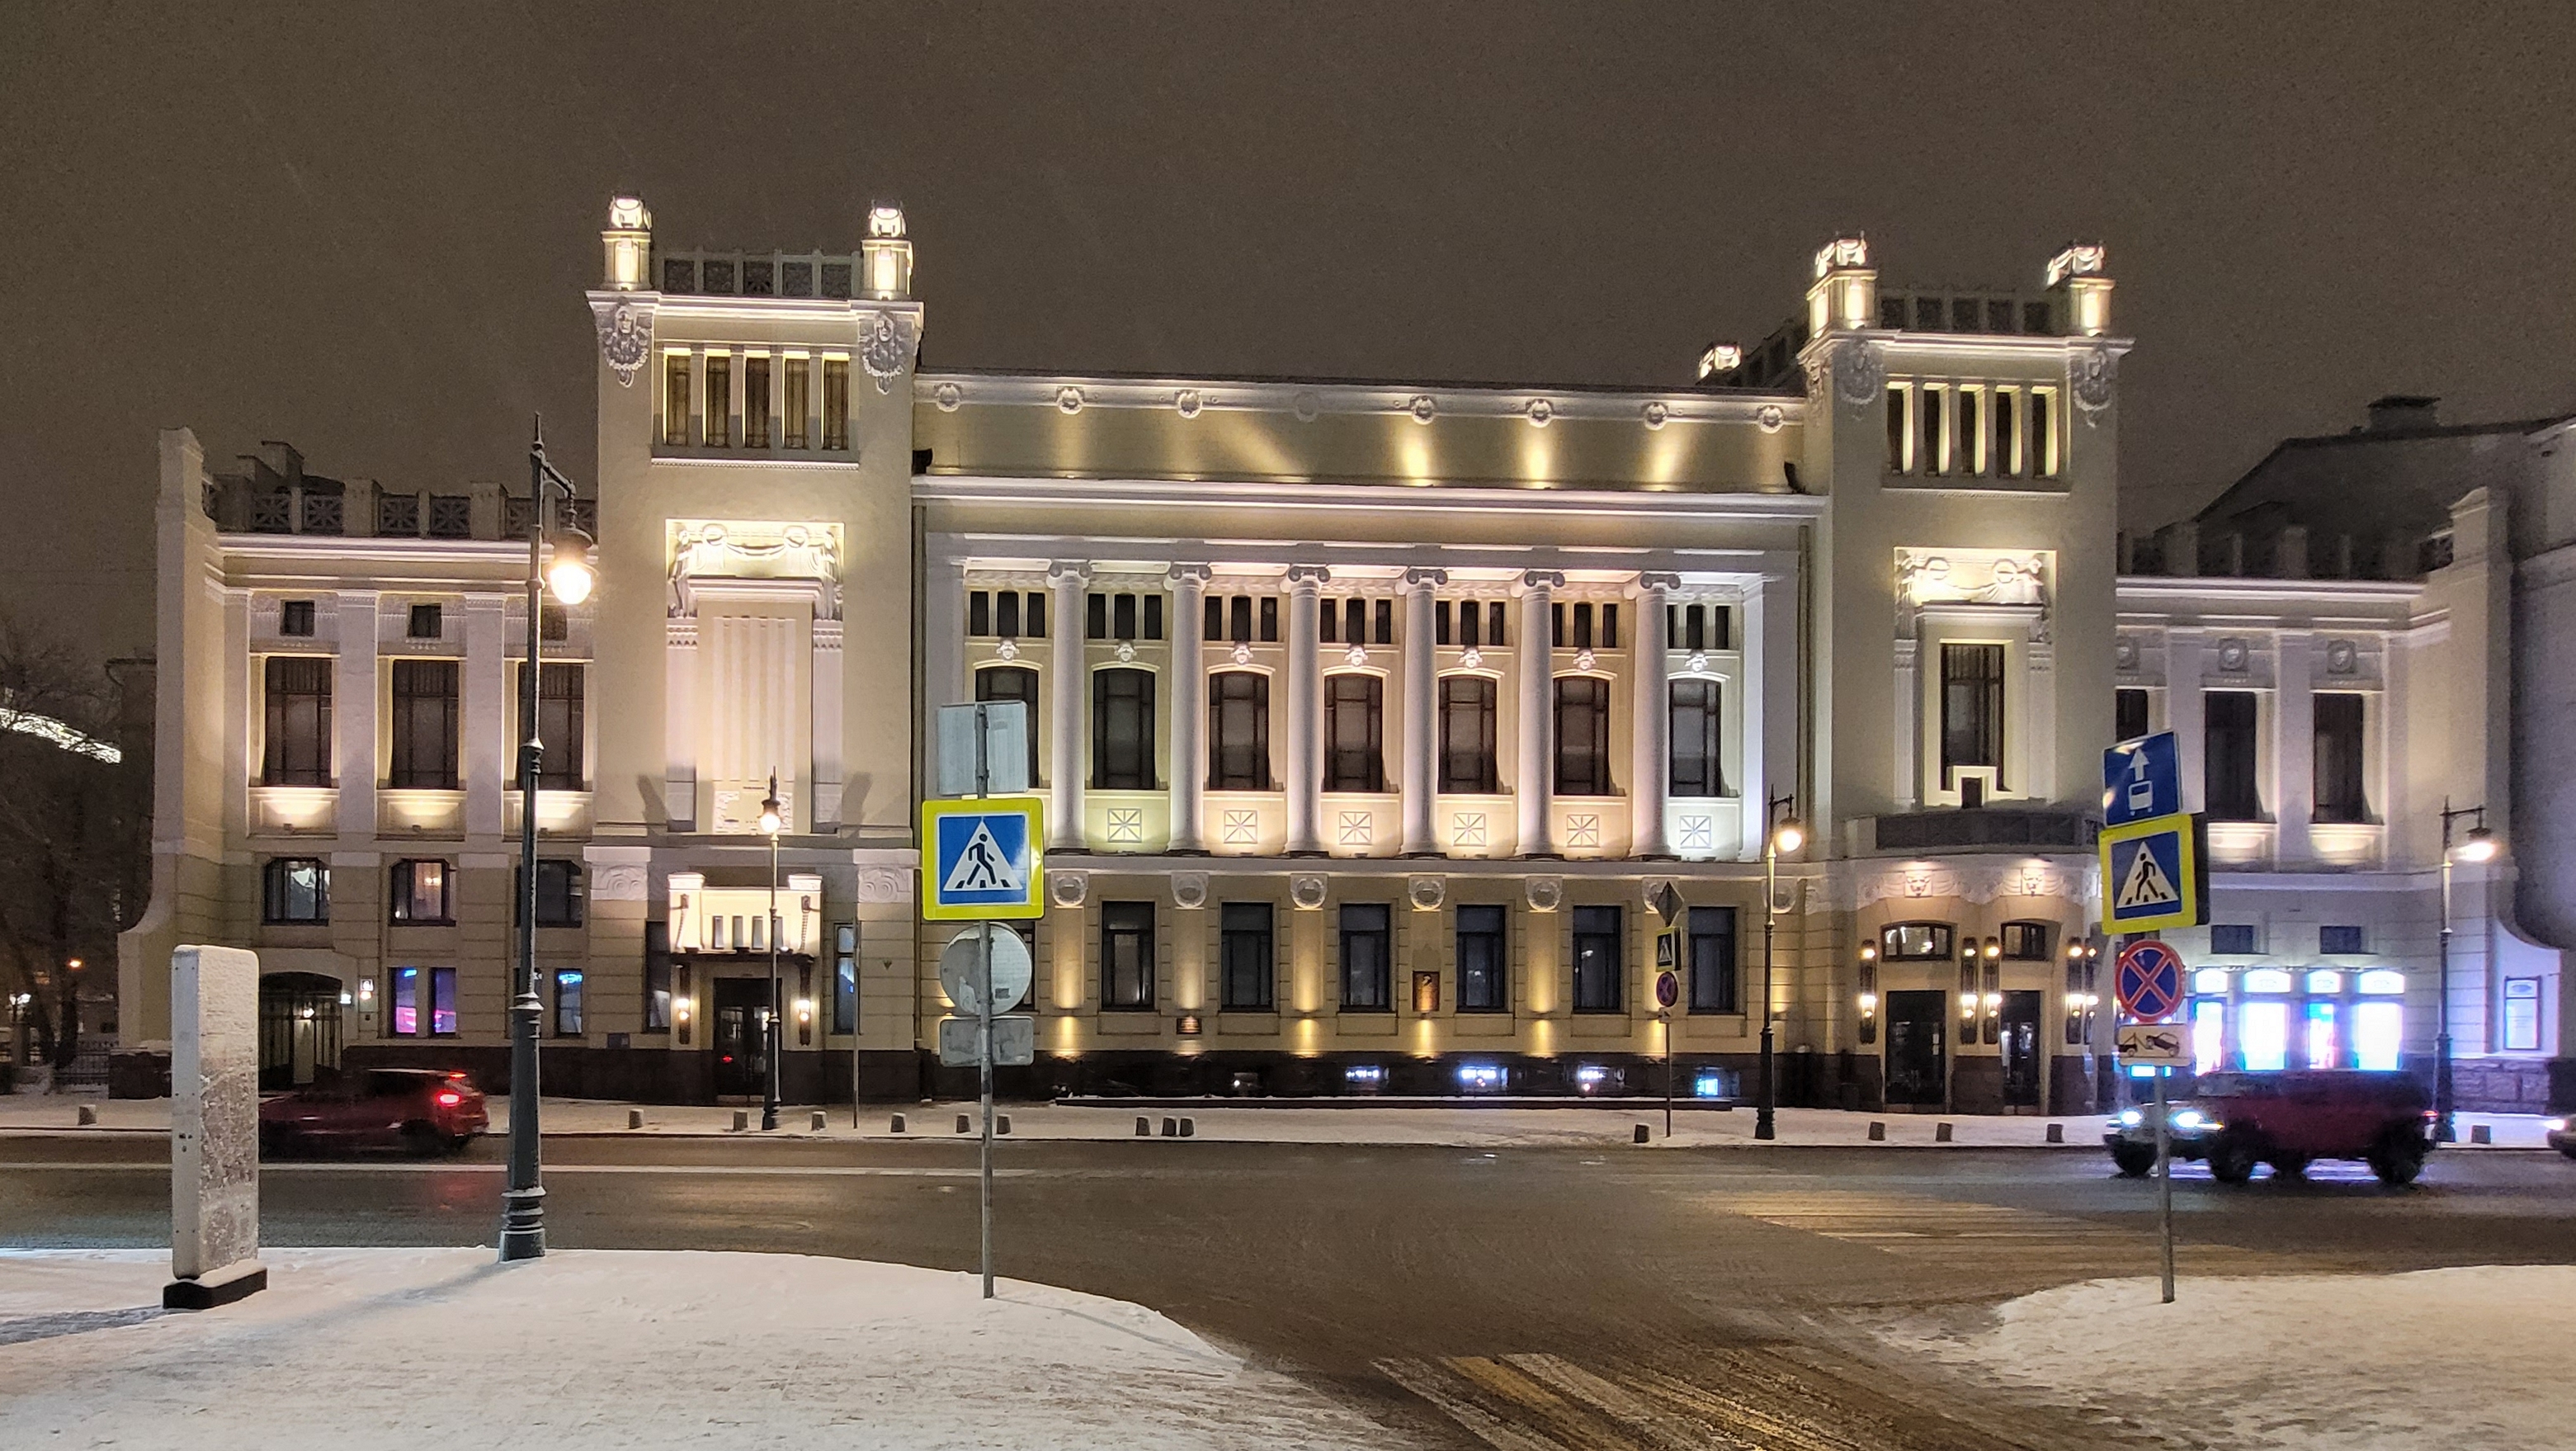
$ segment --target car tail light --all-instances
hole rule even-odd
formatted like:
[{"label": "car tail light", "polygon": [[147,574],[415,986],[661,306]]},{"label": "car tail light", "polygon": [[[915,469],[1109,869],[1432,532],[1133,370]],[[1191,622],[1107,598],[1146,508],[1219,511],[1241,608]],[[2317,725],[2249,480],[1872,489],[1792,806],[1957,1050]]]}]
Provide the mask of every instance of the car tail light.
[{"label": "car tail light", "polygon": [[435,1095],[434,1102],[441,1107],[452,1107],[460,1105],[463,1101],[462,1095],[452,1090],[442,1090]]}]

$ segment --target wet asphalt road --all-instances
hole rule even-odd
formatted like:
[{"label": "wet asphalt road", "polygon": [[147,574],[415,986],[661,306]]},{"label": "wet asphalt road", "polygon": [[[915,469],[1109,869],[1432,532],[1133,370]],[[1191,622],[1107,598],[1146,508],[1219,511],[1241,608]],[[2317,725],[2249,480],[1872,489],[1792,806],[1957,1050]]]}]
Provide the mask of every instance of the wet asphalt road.
[{"label": "wet asphalt road", "polygon": [[[1972,1314],[1977,1305],[2069,1280],[2154,1272],[2154,1191],[2089,1152],[1824,1149],[1673,1151],[1258,1145],[1152,1140],[1135,1142],[1005,1142],[998,1159],[996,1251],[1001,1273],[1145,1303],[1354,1403],[1398,1435],[1430,1445],[1591,1448],[1687,1444],[1836,1450],[2124,1444],[2126,1432],[2005,1403],[1883,1359],[1855,1326],[1896,1316]],[[548,1230],[557,1247],[797,1251],[970,1270],[975,1264],[975,1157],[969,1143],[640,1139],[550,1140]],[[2223,1188],[2185,1165],[2175,1188],[2182,1272],[2389,1271],[2459,1264],[2576,1261],[2576,1165],[2552,1153],[2444,1153],[2414,1190],[2385,1191],[2357,1166],[2319,1165],[2308,1181]],[[272,1164],[263,1175],[263,1239],[285,1245],[491,1243],[501,1183],[498,1141],[484,1141],[456,1161],[367,1159]],[[164,1140],[0,1136],[0,1245],[159,1245],[169,1232]]]}]

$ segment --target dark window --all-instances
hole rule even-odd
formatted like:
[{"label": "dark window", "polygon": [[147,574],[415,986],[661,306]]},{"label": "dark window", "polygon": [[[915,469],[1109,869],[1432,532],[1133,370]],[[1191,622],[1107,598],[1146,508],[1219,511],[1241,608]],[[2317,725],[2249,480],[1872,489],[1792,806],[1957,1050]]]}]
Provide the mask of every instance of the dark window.
[{"label": "dark window", "polygon": [[540,639],[549,642],[567,641],[569,634],[569,622],[567,610],[561,605],[551,602],[540,602]]},{"label": "dark window", "polygon": [[391,687],[393,718],[391,725],[392,751],[388,784],[395,789],[455,789],[457,782],[458,664],[451,660],[394,660]]},{"label": "dark window", "polygon": [[554,1035],[577,1037],[584,1033],[583,1019],[585,974],[581,969],[557,969],[552,974],[554,986]]},{"label": "dark window", "polygon": [[2353,925],[2323,925],[2320,929],[2320,953],[2328,955],[2358,955],[2367,952],[2365,931],[2362,927]]},{"label": "dark window", "polygon": [[669,949],[668,921],[648,919],[644,924],[643,964],[645,993],[643,1026],[646,1031],[666,1032],[671,1028],[672,988],[672,961]]},{"label": "dark window", "polygon": [[1367,643],[1367,600],[1353,598],[1343,601],[1344,629],[1345,640],[1350,644],[1363,645]]},{"label": "dark window", "polygon": [[1223,903],[1220,927],[1221,1007],[1228,1010],[1266,1011],[1272,1008],[1275,968],[1272,920],[1274,911],[1268,902]]},{"label": "dark window", "polygon": [[1165,598],[1158,594],[1149,594],[1143,597],[1143,637],[1150,641],[1162,640],[1165,634],[1164,621]]},{"label": "dark window", "polygon": [[2003,959],[2017,961],[2047,961],[2053,957],[2054,925],[2046,922],[2020,921],[2002,924],[2000,950]]},{"label": "dark window", "polygon": [[1436,600],[1433,607],[1434,630],[1434,644],[1444,646],[1451,644],[1453,633],[1451,601]]},{"label": "dark window", "polygon": [[1155,905],[1150,902],[1104,902],[1101,908],[1102,1007],[1115,1010],[1154,1010],[1155,1006]]},{"label": "dark window", "polygon": [[1092,787],[1105,790],[1152,790],[1155,785],[1155,683],[1151,672],[1134,669],[1102,669],[1094,675],[1094,765]]},{"label": "dark window", "polygon": [[1485,636],[1485,646],[1493,648],[1499,648],[1506,644],[1506,630],[1505,625],[1507,606],[1503,601],[1493,601],[1488,603]]},{"label": "dark window", "polygon": [[[783,377],[784,394],[781,424],[783,446],[793,449],[806,449],[810,442],[808,418],[811,407],[812,367],[810,359],[792,357],[785,360]],[[791,280],[799,264],[789,264]]]},{"label": "dark window", "polygon": [[1917,387],[1915,414],[1918,426],[1918,439],[1915,456],[1915,473],[1927,475],[1937,475],[1945,472],[1941,465],[1941,416],[1944,410],[1948,389]]},{"label": "dark window", "polygon": [[1373,642],[1382,645],[1391,644],[1393,640],[1392,601],[1381,597],[1373,602]]},{"label": "dark window", "polygon": [[1382,743],[1382,678],[1372,675],[1338,672],[1325,680],[1326,735],[1323,790],[1333,792],[1380,792],[1385,790]]},{"label": "dark window", "polygon": [[823,364],[823,448],[829,450],[846,450],[849,446],[849,362],[845,359],[826,359]]},{"label": "dark window", "polygon": [[1108,596],[1097,592],[1086,594],[1086,639],[1107,639],[1109,630]]},{"label": "dark window", "polygon": [[270,785],[329,786],[332,782],[332,661],[326,657],[272,656],[266,661],[263,783]]},{"label": "dark window", "polygon": [[1929,331],[1942,331],[1944,322],[1944,299],[1937,297],[1918,297],[1914,300],[1916,313],[1914,330]]},{"label": "dark window", "polygon": [[2053,477],[2057,474],[2056,462],[2051,446],[2053,442],[2051,425],[2054,395],[2048,392],[2032,391],[2026,411],[2028,435],[2025,453],[2026,473],[2034,477]]},{"label": "dark window", "polygon": [[1254,638],[1253,611],[1253,599],[1249,596],[1235,596],[1230,600],[1228,608],[1228,625],[1225,637],[1234,643],[1250,643]]},{"label": "dark window", "polygon": [[1494,794],[1499,790],[1496,756],[1496,682],[1488,676],[1448,675],[1440,680],[1440,791],[1444,793]]},{"label": "dark window", "polygon": [[1919,960],[1939,960],[1948,958],[1953,950],[1954,930],[1949,923],[1907,922],[1886,925],[1880,931],[1880,957],[1888,961]]},{"label": "dark window", "polygon": [[1004,638],[1018,638],[1021,634],[1021,594],[1016,591],[1004,591],[995,596],[992,623],[993,632]]},{"label": "dark window", "polygon": [[1345,1010],[1387,1010],[1391,1008],[1391,909],[1384,903],[1347,903],[1340,908],[1341,1007]]},{"label": "dark window", "polygon": [[1669,794],[1676,798],[1722,797],[1726,794],[1721,755],[1721,683],[1705,679],[1675,679],[1669,685]]},{"label": "dark window", "polygon": [[409,638],[435,640],[443,638],[443,607],[435,603],[410,605],[406,632]]},{"label": "dark window", "polygon": [[1025,638],[1045,638],[1047,634],[1047,596],[1041,592],[1031,591],[1026,594],[1025,601],[1023,634]]},{"label": "dark window", "polygon": [[1600,612],[1600,647],[1606,649],[1615,649],[1619,647],[1619,605],[1614,602],[1602,604]]},{"label": "dark window", "polygon": [[263,868],[263,921],[272,924],[323,924],[329,922],[328,869],[321,860],[312,858],[278,858],[268,861]]},{"label": "dark window", "polygon": [[984,637],[992,634],[991,594],[987,591],[970,591],[968,602],[968,633],[970,637]]},{"label": "dark window", "polygon": [[974,676],[977,702],[1018,701],[1026,705],[1027,778],[1033,789],[1039,782],[1038,678],[1035,670],[1025,667],[997,666],[978,670]]},{"label": "dark window", "polygon": [[770,360],[766,356],[755,355],[745,359],[744,380],[744,444],[752,448],[768,448],[770,443]]},{"label": "dark window", "polygon": [[1554,602],[1550,607],[1551,646],[1555,648],[1564,648],[1566,644],[1566,606],[1561,602]]},{"label": "dark window", "polygon": [[1332,601],[1328,600],[1321,603],[1318,617],[1320,641],[1324,643],[1338,643],[1341,625],[1339,607]]},{"label": "dark window", "polygon": [[1273,789],[1269,769],[1269,676],[1257,672],[1231,671],[1212,675],[1209,694],[1209,790],[1256,791]]},{"label": "dark window", "polygon": [[858,1010],[857,927],[855,923],[843,922],[833,926],[833,1006],[830,1032],[837,1034],[851,1034],[857,1031]]},{"label": "dark window", "polygon": [[2046,334],[2051,331],[2050,308],[2046,302],[2027,302],[2022,305],[2023,323],[2022,332],[2033,334]]},{"label": "dark window", "polygon": [[2210,927],[2210,950],[2213,955],[2251,955],[2257,952],[2256,929],[2252,924],[2215,924]]},{"label": "dark window", "polygon": [[311,600],[288,600],[281,603],[279,635],[290,637],[312,637],[315,632],[315,602]]},{"label": "dark window", "polygon": [[2149,692],[2144,689],[2125,688],[2117,690],[2115,698],[2115,740],[2123,741],[2134,740],[2149,734]]},{"label": "dark window", "polygon": [[1202,642],[1214,642],[1224,638],[1224,597],[1211,595],[1203,597],[1201,634]]},{"label": "dark window", "polygon": [[2257,696],[2251,691],[2209,691],[2204,694],[2205,724],[2205,795],[2207,811],[2214,819],[2240,821],[2259,820],[2262,811],[2257,784]]},{"label": "dark window", "polygon": [[2368,820],[2363,767],[2364,696],[2347,693],[2321,693],[2314,696],[2314,820],[2325,822],[2359,822]]},{"label": "dark window", "polygon": [[666,354],[663,407],[663,440],[666,446],[685,446],[688,442],[692,408],[691,397],[690,359],[686,353]]},{"label": "dark window", "polygon": [[1263,596],[1258,601],[1259,625],[1258,632],[1259,640],[1264,643],[1276,643],[1279,639],[1279,599],[1275,596]]},{"label": "dark window", "polygon": [[1469,601],[1460,603],[1458,621],[1459,633],[1458,644],[1465,648],[1478,648],[1482,640],[1482,609],[1476,603]]},{"label": "dark window", "polygon": [[665,258],[663,270],[663,290],[667,292],[686,293],[695,291],[695,280],[696,270],[695,261]]},{"label": "dark window", "polygon": [[1666,627],[1668,648],[1692,651],[1728,649],[1730,623],[1726,607],[1721,605],[1667,605]]},{"label": "dark window", "polygon": [[1688,909],[1689,1001],[1690,1011],[1728,1015],[1742,1012],[1736,911],[1733,907],[1695,906]]},{"label": "dark window", "polygon": [[1138,639],[1137,595],[1121,592],[1111,597],[1113,621],[1112,634],[1117,640],[1130,641]]},{"label": "dark window", "polygon": [[1613,794],[1609,765],[1609,682],[1596,677],[1560,677],[1555,683],[1555,791],[1566,796],[1607,796]]},{"label": "dark window", "polygon": [[1623,1008],[1624,966],[1621,938],[1621,908],[1610,906],[1575,907],[1572,912],[1574,1009],[1579,1012],[1614,1012]]},{"label": "dark window", "polygon": [[1912,387],[1893,387],[1887,390],[1886,399],[1884,468],[1889,474],[1905,473],[1904,447],[1908,436],[1906,412],[1907,401],[1916,393]]},{"label": "dark window", "polygon": [[711,447],[728,447],[732,443],[731,420],[732,397],[730,357],[722,355],[711,355],[705,361],[706,416],[704,422],[704,443]]},{"label": "dark window", "polygon": [[[541,927],[579,927],[584,924],[585,898],[582,870],[579,863],[562,859],[541,859],[537,864],[537,924]],[[513,924],[524,922],[525,875],[523,870],[514,870]]]},{"label": "dark window", "polygon": [[1953,433],[1954,445],[1953,473],[1977,474],[1976,444],[1982,435],[1982,423],[1979,415],[1983,394],[1979,391],[1960,389],[1953,392],[1955,413]]},{"label": "dark window", "polygon": [[2000,767],[2003,757],[2004,647],[1998,644],[1945,644],[1942,648],[1941,759],[1943,789],[1955,788],[1951,772],[1958,767]]},{"label": "dark window", "polygon": [[2013,443],[2019,433],[2017,414],[2021,395],[2013,391],[1998,389],[1993,395],[1993,411],[1989,442],[1989,471],[1997,477],[2011,477],[2017,472],[2013,455]]},{"label": "dark window", "polygon": [[445,925],[452,921],[447,863],[439,859],[397,860],[390,869],[390,920],[396,925]]},{"label": "dark window", "polygon": [[1503,1011],[1509,1008],[1505,907],[1497,905],[1460,905],[1456,910],[1457,1001],[1460,1011]]},{"label": "dark window", "polygon": [[[538,781],[540,790],[579,791],[584,785],[584,669],[578,665],[540,662],[541,689],[538,702],[538,737],[543,746]],[[527,665],[520,665],[519,686],[523,692],[528,688]]]}]

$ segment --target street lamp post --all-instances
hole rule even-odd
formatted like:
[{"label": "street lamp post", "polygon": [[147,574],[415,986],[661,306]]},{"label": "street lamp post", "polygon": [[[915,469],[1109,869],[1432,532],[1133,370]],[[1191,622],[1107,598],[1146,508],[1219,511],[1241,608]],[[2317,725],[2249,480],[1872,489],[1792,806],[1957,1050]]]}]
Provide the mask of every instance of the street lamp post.
[{"label": "street lamp post", "polygon": [[1784,852],[1795,853],[1803,843],[1803,829],[1781,810],[1795,800],[1786,795],[1766,801],[1764,855],[1766,897],[1764,901],[1762,1019],[1759,1046],[1759,1083],[1754,1138],[1767,1141],[1776,1138],[1776,1102],[1774,1006],[1774,934],[1777,911],[1776,870],[1778,857]]},{"label": "street lamp post", "polygon": [[784,822],[775,773],[771,772],[758,823],[769,841],[771,866],[768,909],[769,967],[769,996],[764,1048],[765,1072],[762,1131],[776,1130],[779,1120],[781,1071],[780,1056],[784,1044],[781,1029],[782,1000],[779,952],[780,920],[777,904],[780,838]]},{"label": "street lamp post", "polygon": [[549,589],[569,607],[588,598],[593,581],[584,538],[576,528],[548,529],[551,501],[558,491],[567,504],[575,497],[572,483],[546,460],[541,417],[535,425],[529,454],[531,474],[526,620],[527,673],[520,699],[521,742],[518,765],[521,814],[518,982],[511,1009],[511,1118],[498,1257],[505,1262],[540,1257],[545,1253],[539,1122],[538,1043],[541,1016],[536,945],[538,913],[538,797],[543,751],[539,723],[544,598]]},{"label": "street lamp post", "polygon": [[[2452,928],[2452,871],[2455,860],[2484,863],[2495,857],[2499,845],[2485,823],[2483,805],[2453,809],[2446,798],[2441,813],[2440,911],[2439,948],[2437,979],[2437,1032],[2434,1094],[2437,1142],[2456,1142],[2453,1045],[2451,1022],[2450,975]],[[2456,848],[2453,843],[2454,822],[2465,818],[2475,818]]]}]

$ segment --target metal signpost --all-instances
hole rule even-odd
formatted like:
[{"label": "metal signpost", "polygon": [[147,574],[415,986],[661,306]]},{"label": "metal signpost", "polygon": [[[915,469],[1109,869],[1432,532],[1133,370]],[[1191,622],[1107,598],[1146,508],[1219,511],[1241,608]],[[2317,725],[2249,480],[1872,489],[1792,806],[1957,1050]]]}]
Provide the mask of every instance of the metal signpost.
[{"label": "metal signpost", "polygon": [[2104,827],[2099,838],[2104,930],[2132,938],[2116,958],[2115,990],[2125,1021],[2118,1029],[2118,1054],[2129,1063],[2153,1066],[2163,1302],[2175,1299],[2167,1080],[2174,1065],[2188,1060],[2184,1030],[2172,1021],[2184,1005],[2182,957],[2162,942],[2136,935],[2205,924],[2209,915],[2204,816],[2182,809],[2176,736],[2169,730],[2118,743],[2104,752]]},{"label": "metal signpost", "polygon": [[2181,1030],[2166,1022],[2182,1006],[2183,972],[2181,957],[2162,942],[2150,938],[2124,947],[2117,960],[2115,990],[2122,1013],[2134,1021],[2119,1028],[2121,1052],[2128,1055],[2133,1036],[2141,1046],[2162,1050],[2154,1060],[2142,1052],[2135,1061],[2154,1061],[2154,1106],[2161,1251],[2162,1302],[2171,1303],[2175,1297],[2174,1246],[2172,1228],[2171,1165],[2166,1086],[2172,1063],[2180,1060]]},{"label": "metal signpost", "polygon": [[971,1017],[944,1018],[939,1026],[942,1063],[956,1067],[971,1061],[979,1068],[981,1112],[979,1206],[980,1260],[983,1298],[993,1299],[992,1208],[994,1116],[993,1071],[996,1061],[1021,1066],[1033,1062],[1034,1024],[1027,1017],[998,1017],[1027,993],[1033,974],[1028,951],[1015,932],[996,936],[993,921],[1042,916],[1042,802],[1034,796],[993,796],[994,789],[1026,790],[1027,706],[1019,701],[943,707],[938,715],[938,784],[943,791],[973,799],[923,801],[920,826],[923,918],[974,921],[941,955],[941,980],[953,1004]]},{"label": "metal signpost", "polygon": [[[1656,1017],[1662,1028],[1664,1055],[1664,1086],[1665,1090],[1664,1127],[1665,1137],[1670,1138],[1673,1131],[1674,1093],[1673,1012],[1679,999],[1679,981],[1675,971],[1665,970],[1658,973],[1655,984],[1655,995],[1659,1008]],[[1672,935],[1667,933],[1664,940],[1669,941]]]}]

